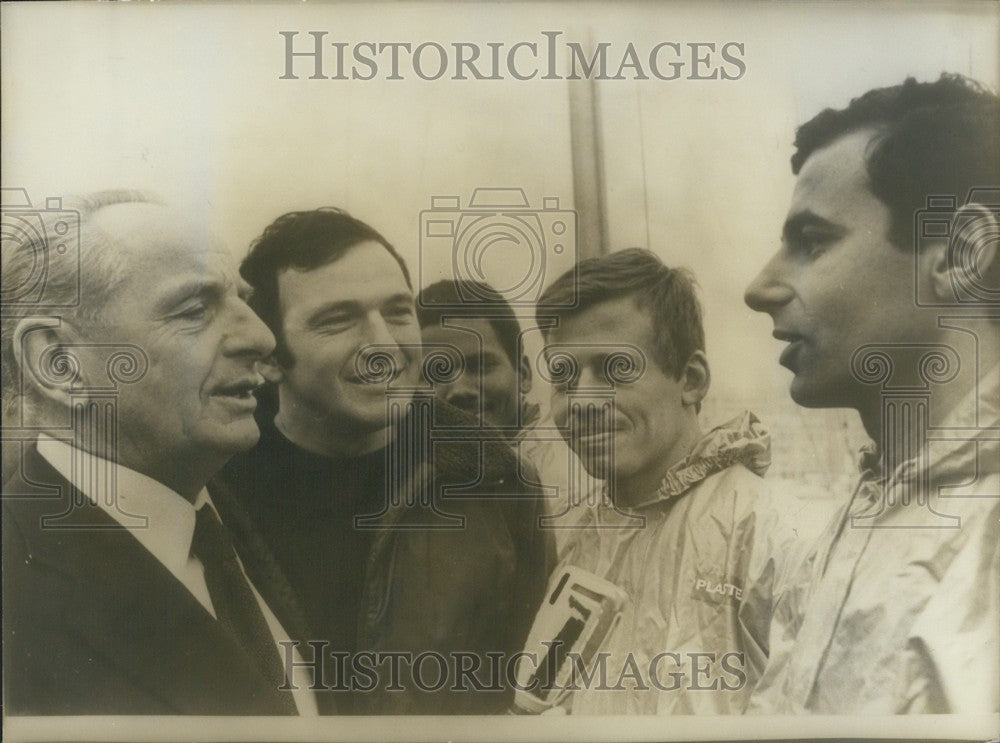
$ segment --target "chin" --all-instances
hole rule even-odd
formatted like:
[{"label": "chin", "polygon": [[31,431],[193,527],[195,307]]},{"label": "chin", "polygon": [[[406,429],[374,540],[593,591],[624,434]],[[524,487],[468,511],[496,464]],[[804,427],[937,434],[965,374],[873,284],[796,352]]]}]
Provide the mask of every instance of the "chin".
[{"label": "chin", "polygon": [[807,392],[793,382],[789,389],[789,395],[796,404],[806,407],[815,407],[809,403],[811,399]]},{"label": "chin", "polygon": [[480,411],[479,407],[473,407],[462,405],[458,405],[447,401],[443,401],[447,404],[460,411],[466,415],[479,421],[480,417]]},{"label": "chin", "polygon": [[605,453],[598,450],[584,449],[574,449],[574,452],[589,475],[598,479],[603,479],[608,476],[609,458]]},{"label": "chin", "polygon": [[517,419],[501,414],[493,414],[486,412],[479,424],[497,428],[515,428],[517,425]]},{"label": "chin", "polygon": [[790,396],[795,403],[806,408],[823,408],[846,407],[846,403],[841,400],[843,395],[827,389],[818,389],[795,378],[790,387]]},{"label": "chin", "polygon": [[251,448],[259,441],[260,433],[255,421],[251,420],[245,423],[233,426],[221,436],[214,440],[205,442],[205,448],[213,448],[228,455],[239,453]]},{"label": "chin", "polygon": [[[337,429],[342,433],[357,436],[359,440],[386,429],[390,427],[390,418],[383,404],[377,414],[370,411],[353,411],[349,414],[345,413],[337,416],[331,416],[330,421],[337,421]],[[405,404],[400,404],[400,415],[405,416],[409,410]]]}]

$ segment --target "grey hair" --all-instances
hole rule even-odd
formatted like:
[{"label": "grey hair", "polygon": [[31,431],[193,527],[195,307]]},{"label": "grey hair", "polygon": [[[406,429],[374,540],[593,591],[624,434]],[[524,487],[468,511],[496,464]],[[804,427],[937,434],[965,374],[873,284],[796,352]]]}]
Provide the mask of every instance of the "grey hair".
[{"label": "grey hair", "polygon": [[93,224],[93,217],[104,207],[129,203],[162,204],[155,194],[138,190],[116,189],[63,198],[60,207],[4,209],[2,216],[3,239],[0,254],[1,278],[0,311],[3,400],[5,417],[20,393],[13,337],[16,326],[24,317],[39,316],[99,320],[108,300],[121,280],[121,272],[113,238]]}]

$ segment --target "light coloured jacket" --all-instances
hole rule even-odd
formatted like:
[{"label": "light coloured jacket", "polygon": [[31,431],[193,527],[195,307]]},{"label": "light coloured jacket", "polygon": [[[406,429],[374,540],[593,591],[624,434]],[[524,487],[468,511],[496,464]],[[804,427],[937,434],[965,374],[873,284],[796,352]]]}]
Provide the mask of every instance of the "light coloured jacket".
[{"label": "light coloured jacket", "polygon": [[[824,536],[793,575],[776,602],[770,641],[770,661],[751,701],[751,712],[767,714],[812,713],[828,714],[987,713],[1000,711],[1000,443],[996,432],[1000,431],[1000,367],[980,381],[978,400],[971,394],[942,425],[929,431],[924,456],[901,463],[889,477],[882,476],[873,446],[863,455],[861,480],[850,500],[835,515]],[[925,478],[931,497],[926,505],[900,497],[907,486]]]},{"label": "light coloured jacket", "polygon": [[[770,438],[753,414],[747,413],[709,432],[686,458],[668,470],[654,500],[628,509],[606,505],[587,510],[580,529],[574,532],[561,565],[574,565],[620,585],[628,595],[621,622],[607,641],[607,682],[581,683],[566,703],[574,714],[651,714],[738,713],[744,710],[750,690],[763,666],[772,580],[786,551],[776,533],[777,518],[762,477],[770,462]],[[636,527],[635,516],[644,517],[645,526]]]}]

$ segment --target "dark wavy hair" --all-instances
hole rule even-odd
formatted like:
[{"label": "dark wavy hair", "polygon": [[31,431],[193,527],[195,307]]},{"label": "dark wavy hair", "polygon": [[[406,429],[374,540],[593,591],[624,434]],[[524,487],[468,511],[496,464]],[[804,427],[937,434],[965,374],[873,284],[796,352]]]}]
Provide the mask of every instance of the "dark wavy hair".
[{"label": "dark wavy hair", "polygon": [[[513,368],[517,369],[520,361],[519,348],[520,325],[514,312],[503,296],[487,283],[468,280],[455,280],[443,279],[422,290],[418,299],[416,309],[419,324],[421,328],[437,325],[443,316],[461,316],[464,312],[488,320]],[[463,296],[475,296],[484,302],[463,304]],[[464,309],[455,309],[460,304]]]},{"label": "dark wavy hair", "polygon": [[996,188],[1000,183],[1000,98],[979,83],[957,74],[943,74],[937,81],[923,84],[910,77],[901,85],[871,90],[854,100],[844,109],[826,109],[797,129],[795,141],[796,151],[791,159],[792,172],[797,175],[811,154],[847,134],[871,127],[876,131],[865,156],[871,191],[889,208],[891,215],[890,239],[897,247],[908,249],[913,246],[914,212],[926,206],[928,196],[951,195],[962,204],[972,188]]},{"label": "dark wavy hair", "polygon": [[314,210],[286,213],[273,221],[251,245],[250,250],[240,267],[240,273],[253,289],[249,304],[268,326],[276,338],[275,359],[284,366],[290,366],[293,362],[282,332],[282,321],[278,288],[278,275],[285,269],[312,270],[336,261],[349,249],[363,242],[372,241],[379,243],[390,253],[399,265],[408,286],[412,290],[411,278],[405,262],[392,245],[375,229],[340,209],[333,207],[325,207]]}]

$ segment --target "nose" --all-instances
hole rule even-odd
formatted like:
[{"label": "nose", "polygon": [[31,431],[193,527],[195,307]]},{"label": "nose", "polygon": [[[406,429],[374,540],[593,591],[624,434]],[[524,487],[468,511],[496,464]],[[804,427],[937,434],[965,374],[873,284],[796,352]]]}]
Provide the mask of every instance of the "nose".
[{"label": "nose", "polygon": [[257,359],[263,359],[273,352],[276,344],[275,337],[260,317],[244,302],[240,299],[236,299],[230,330],[227,336],[227,343],[229,352],[234,355],[247,355]]},{"label": "nose", "polygon": [[454,381],[437,386],[437,395],[446,402],[465,410],[474,410],[478,408],[479,392],[478,384],[471,374],[462,374]]},{"label": "nose", "polygon": [[591,364],[585,364],[577,373],[569,385],[570,390],[576,392],[585,392],[592,391],[598,393],[612,391],[614,387],[613,383],[605,376],[602,369],[595,369]]},{"label": "nose", "polygon": [[360,334],[360,346],[357,353],[359,362],[364,363],[367,359],[377,357],[389,360],[384,357],[391,357],[393,361],[393,372],[399,372],[407,365],[408,351],[400,344],[382,315],[380,311],[374,310],[366,314]]},{"label": "nose", "polygon": [[780,250],[762,269],[745,290],[744,301],[752,310],[760,312],[771,312],[775,309],[789,302],[793,294],[792,288],[786,279],[784,262]]},{"label": "nose", "polygon": [[367,338],[371,344],[376,345],[396,344],[396,340],[380,311],[373,310],[366,314]]}]

